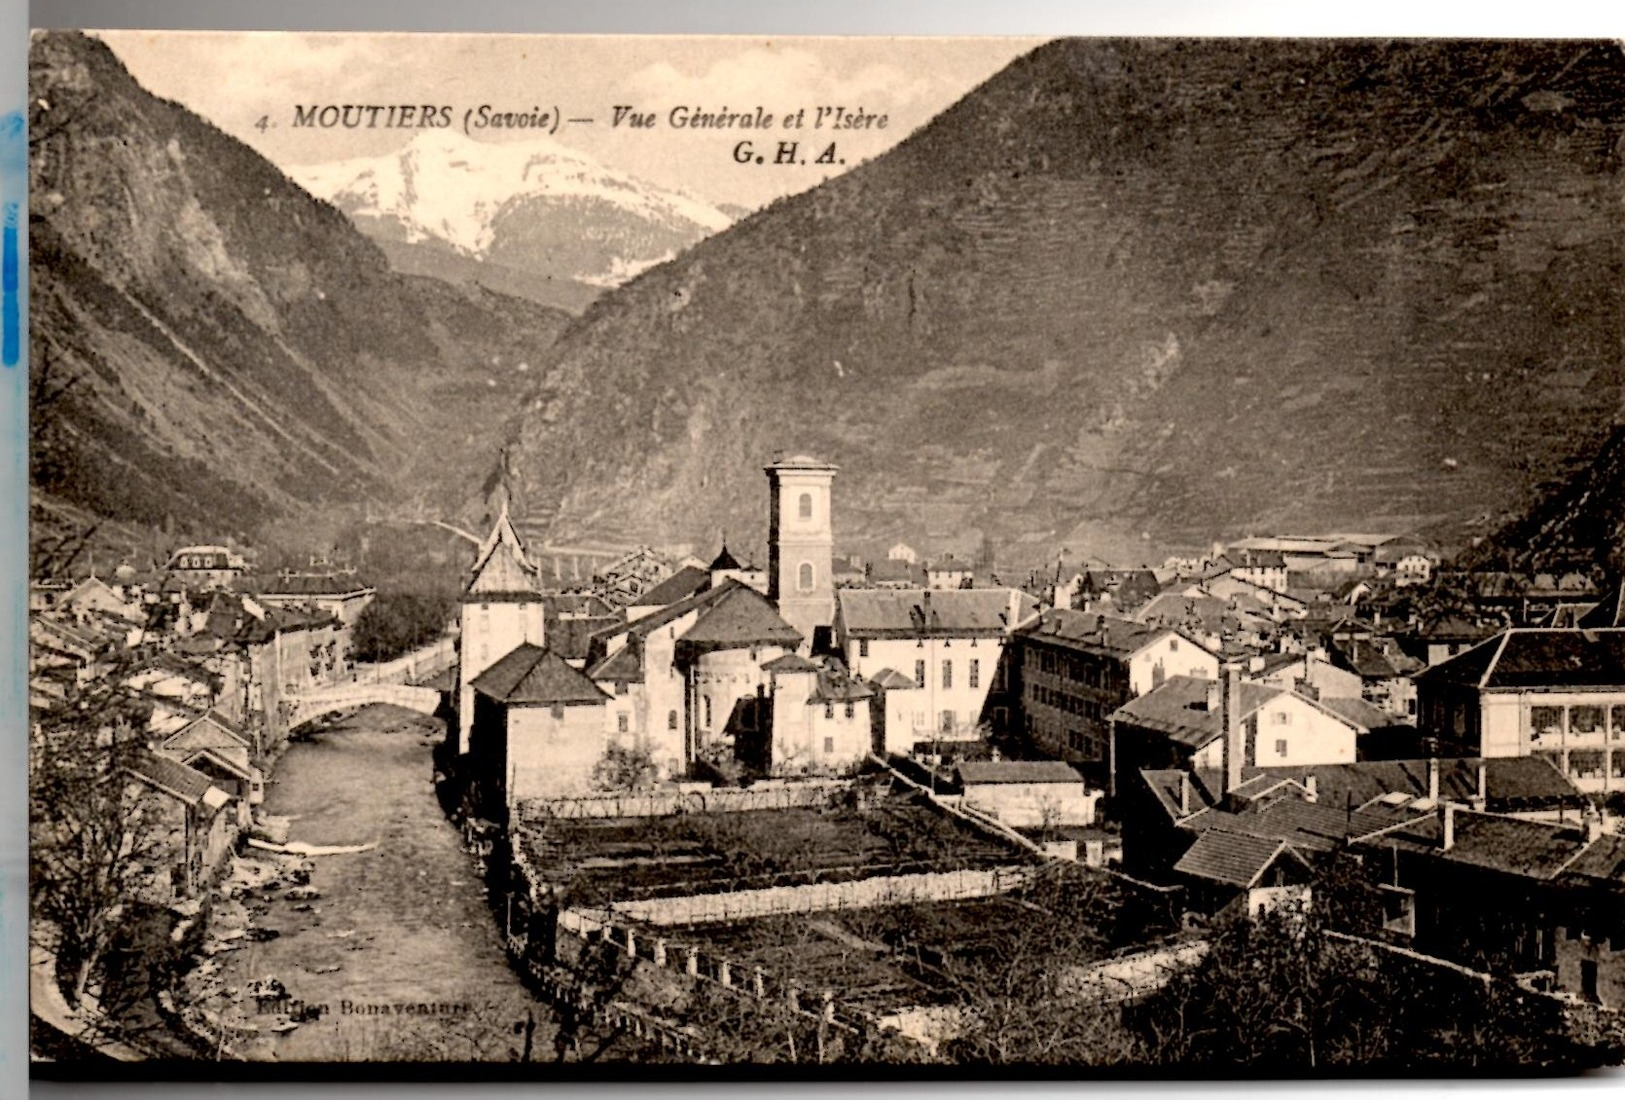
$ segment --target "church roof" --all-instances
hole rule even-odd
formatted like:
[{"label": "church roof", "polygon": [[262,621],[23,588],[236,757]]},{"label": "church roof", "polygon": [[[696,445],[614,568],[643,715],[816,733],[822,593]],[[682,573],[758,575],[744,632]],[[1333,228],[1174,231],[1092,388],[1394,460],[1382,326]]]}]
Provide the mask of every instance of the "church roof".
[{"label": "church roof", "polygon": [[522,543],[511,520],[505,503],[490,532],[477,555],[467,593],[484,599],[523,598],[527,600],[540,598],[533,567],[524,554]]},{"label": "church roof", "polygon": [[635,599],[631,605],[635,607],[662,607],[672,605],[684,600],[703,590],[710,582],[710,572],[693,566],[685,566]]},{"label": "church roof", "polygon": [[801,635],[783,619],[770,601],[753,589],[731,580],[718,588],[720,596],[702,611],[693,626],[681,635],[679,640],[690,645],[714,649],[732,648],[761,644],[777,644],[794,649],[802,640]]},{"label": "church roof", "polygon": [[604,702],[610,697],[583,674],[551,650],[524,642],[471,681],[475,690],[496,700],[512,705],[595,704]]},{"label": "church roof", "polygon": [[724,542],[719,553],[709,566],[709,571],[714,572],[725,570],[737,570],[742,568],[740,564],[729,551]]}]

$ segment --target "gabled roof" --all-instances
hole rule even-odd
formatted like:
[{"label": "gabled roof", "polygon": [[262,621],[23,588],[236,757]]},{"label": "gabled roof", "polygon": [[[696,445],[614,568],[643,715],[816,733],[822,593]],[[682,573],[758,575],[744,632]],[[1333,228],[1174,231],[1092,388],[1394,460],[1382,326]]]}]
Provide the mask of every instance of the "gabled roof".
[{"label": "gabled roof", "polygon": [[[1449,758],[1438,760],[1440,799],[1467,802],[1477,797],[1480,766],[1484,771],[1487,803],[1512,809],[1535,809],[1578,800],[1580,794],[1568,779],[1547,761],[1534,757],[1505,757],[1501,758]],[[1275,766],[1258,769],[1265,774],[1303,781],[1312,776],[1316,782],[1319,803],[1337,807],[1364,806],[1388,794],[1405,794],[1408,801],[1426,797],[1430,788],[1429,772],[1436,762],[1423,759],[1301,766]]]},{"label": "gabled roof", "polygon": [[1246,888],[1251,888],[1288,848],[1285,840],[1214,829],[1202,833],[1174,866],[1176,872],[1225,885]]},{"label": "gabled roof", "polygon": [[596,682],[612,681],[619,682],[642,682],[644,678],[641,656],[641,639],[629,641],[626,645],[605,657],[587,669],[588,677]]},{"label": "gabled roof", "polygon": [[817,673],[822,670],[822,666],[808,658],[795,653],[787,653],[766,662],[760,666],[763,670],[775,673]]},{"label": "gabled roof", "polygon": [[507,501],[505,499],[495,520],[491,531],[481,545],[471,572],[478,574],[498,547],[506,547],[526,573],[534,572],[524,553],[522,542],[512,522]]},{"label": "gabled roof", "polygon": [[134,776],[154,788],[173,797],[189,806],[207,805],[216,809],[230,797],[215,787],[207,775],[178,761],[150,752],[141,752],[128,768]]},{"label": "gabled roof", "polygon": [[635,599],[629,606],[636,607],[664,607],[678,603],[704,590],[710,583],[710,571],[693,566],[684,566],[671,576],[651,588]]},{"label": "gabled roof", "polygon": [[474,679],[471,686],[478,692],[508,705],[599,704],[611,698],[590,679],[551,650],[524,642]]},{"label": "gabled roof", "polygon": [[923,588],[927,575],[925,566],[902,559],[892,559],[888,558],[869,562],[866,569],[867,580],[871,583],[908,584]]},{"label": "gabled roof", "polygon": [[848,703],[873,698],[874,690],[860,678],[849,677],[842,671],[826,667],[819,670],[813,691],[809,698],[809,703],[818,704]]},{"label": "gabled roof", "polygon": [[1331,698],[1322,696],[1319,700],[1320,705],[1359,728],[1361,732],[1401,724],[1398,718],[1361,698]]},{"label": "gabled roof", "polygon": [[251,742],[236,725],[217,711],[212,709],[195,719],[165,740],[165,746],[191,748],[217,746],[235,746],[247,751]]},{"label": "gabled roof", "polygon": [[505,501],[490,533],[482,544],[471,571],[472,575],[465,594],[464,600],[538,600],[540,596],[535,570],[525,555],[522,543],[512,523]]},{"label": "gabled roof", "polygon": [[1169,625],[1151,625],[1130,619],[1058,608],[1044,611],[1036,621],[1028,623],[1015,633],[1023,638],[1087,652],[1127,658],[1171,634],[1176,634],[1203,651],[1208,651],[1197,640]]},{"label": "gabled roof", "polygon": [[773,604],[759,592],[731,578],[717,588],[717,597],[701,610],[696,622],[678,637],[679,644],[707,650],[748,647],[758,645],[778,645],[795,649],[803,637],[780,616]]},{"label": "gabled roof", "polygon": [[182,762],[197,770],[204,770],[203,765],[209,765],[243,782],[248,782],[253,778],[248,766],[239,763],[230,756],[216,749],[204,747],[174,753]]},{"label": "gabled roof", "polygon": [[469,583],[464,598],[468,602],[521,600],[540,602],[542,597],[533,575],[526,566],[520,550],[504,540],[498,540],[481,558]]},{"label": "gabled roof", "polygon": [[1592,609],[1581,616],[1576,625],[1582,628],[1590,628],[1625,627],[1625,582],[1621,582],[1606,591],[1601,599]]},{"label": "gabled roof", "polygon": [[[1232,625],[1240,626],[1250,621],[1260,624],[1269,618],[1269,608],[1250,594],[1240,593],[1232,598],[1222,598],[1207,592],[1191,595],[1178,591],[1162,592],[1140,607],[1133,617],[1148,628],[1197,629],[1209,634],[1219,634]],[[1246,583],[1238,580],[1237,585]]]},{"label": "gabled roof", "polygon": [[1554,687],[1625,687],[1625,628],[1572,629],[1538,628],[1512,628],[1417,675],[1417,681],[1459,684],[1485,690]]},{"label": "gabled roof", "polygon": [[961,782],[968,785],[997,784],[1040,784],[1045,783],[1081,786],[1083,781],[1079,773],[1063,761],[1053,760],[1010,760],[990,761],[967,761],[958,765],[957,769]]},{"label": "gabled roof", "polygon": [[[844,589],[837,591],[840,619],[847,636],[862,638],[940,636],[963,637],[995,637],[1004,634],[1038,610],[1036,599],[1012,589],[891,590],[869,589]],[[1013,593],[1015,597],[1015,620],[1010,617]]]},{"label": "gabled roof", "polygon": [[1389,639],[1348,638],[1333,640],[1332,649],[1351,670],[1365,679],[1392,679],[1404,676],[1424,668],[1423,663],[1405,654]]},{"label": "gabled roof", "polygon": [[911,689],[917,687],[915,679],[893,669],[886,668],[869,677],[870,682],[876,686],[887,690],[904,689]]},{"label": "gabled roof", "polygon": [[[1148,693],[1129,700],[1112,715],[1114,720],[1165,734],[1175,741],[1194,749],[1199,749],[1223,735],[1221,707],[1209,708],[1210,692],[1222,691],[1222,684],[1215,680],[1186,676],[1173,676]],[[1290,692],[1280,687],[1245,681],[1237,683],[1238,720],[1249,717],[1271,700]]]},{"label": "gabled roof", "polygon": [[1583,831],[1572,827],[1478,812],[1455,806],[1452,843],[1448,850],[1443,847],[1443,808],[1403,828],[1386,832],[1372,842],[1428,854],[1454,862],[1548,882],[1569,870],[1594,842],[1588,841]]},{"label": "gabled roof", "polygon": [[547,647],[566,660],[585,660],[589,652],[591,640],[594,634],[615,626],[623,621],[620,616],[608,615],[597,617],[576,617],[553,620],[547,624],[546,635]]}]

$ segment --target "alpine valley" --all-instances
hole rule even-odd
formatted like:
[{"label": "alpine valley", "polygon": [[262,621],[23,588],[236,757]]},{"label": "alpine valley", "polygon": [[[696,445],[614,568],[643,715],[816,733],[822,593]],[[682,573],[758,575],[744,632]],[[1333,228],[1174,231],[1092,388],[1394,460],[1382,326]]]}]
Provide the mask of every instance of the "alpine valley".
[{"label": "alpine valley", "polygon": [[868,553],[901,536],[941,545],[992,540],[1002,561],[1041,560],[1063,547],[1125,563],[1160,560],[1165,549],[1258,531],[1414,529],[1461,546],[1577,482],[1620,417],[1625,350],[1620,173],[1625,131],[1625,55],[1604,43],[1058,40],[1022,57],[884,156],[747,217],[625,180],[546,140],[487,146],[435,131],[395,156],[282,172],[184,109],[146,94],[98,41],[52,32],[33,42],[32,239],[35,487],[83,510],[125,520],[259,516],[359,502],[473,518],[482,478],[504,460],[528,525],[552,537],[713,546],[719,532],[760,529],[762,463],[801,450],[838,463],[837,522],[842,545]]}]

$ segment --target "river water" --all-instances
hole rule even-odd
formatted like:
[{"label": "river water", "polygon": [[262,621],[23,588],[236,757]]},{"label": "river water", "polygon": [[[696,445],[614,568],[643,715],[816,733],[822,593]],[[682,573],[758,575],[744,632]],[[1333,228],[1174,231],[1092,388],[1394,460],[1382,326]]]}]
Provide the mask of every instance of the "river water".
[{"label": "river water", "polygon": [[[220,988],[239,994],[222,1000],[226,1017],[261,1028],[235,1043],[239,1055],[256,1060],[337,1062],[358,1061],[509,1061],[521,1058],[527,1017],[534,1021],[534,1060],[553,1058],[551,1011],[531,996],[509,966],[472,861],[436,801],[431,767],[431,745],[443,735],[440,723],[398,708],[377,705],[288,749],[277,764],[264,807],[269,814],[290,818],[289,840],[321,845],[378,844],[372,851],[315,857],[311,884],[321,894],[300,912],[283,887],[253,918],[254,925],[277,930],[277,938],[219,954]],[[281,981],[293,1003],[322,1006],[320,1017],[282,1035],[268,1030],[282,1018],[245,995],[249,983],[266,977]]]}]

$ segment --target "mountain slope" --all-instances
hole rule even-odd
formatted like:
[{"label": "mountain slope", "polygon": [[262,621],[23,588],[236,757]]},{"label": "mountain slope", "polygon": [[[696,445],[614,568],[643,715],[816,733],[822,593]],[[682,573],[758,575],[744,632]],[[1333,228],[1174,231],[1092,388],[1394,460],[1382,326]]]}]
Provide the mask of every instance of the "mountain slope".
[{"label": "mountain slope", "polygon": [[465,429],[499,420],[524,376],[515,365],[552,341],[564,315],[520,301],[391,273],[381,253],[336,210],[303,192],[258,155],[181,107],[142,90],[104,44],[82,35],[52,32],[34,38],[30,61],[32,480],[41,491],[113,519],[159,524],[170,518],[198,531],[237,532],[317,506],[372,501],[391,507],[405,495],[414,469],[433,477],[435,506],[457,508],[474,493],[495,449],[489,432]]},{"label": "mountain slope", "polygon": [[1507,569],[1523,573],[1576,571],[1617,578],[1625,574],[1625,424],[1615,426],[1600,445],[1590,463],[1542,497],[1528,511],[1461,556],[1458,566],[1472,569]]},{"label": "mountain slope", "polygon": [[546,301],[586,304],[582,295],[620,283],[730,224],[733,217],[703,202],[606,168],[586,155],[545,137],[505,143],[481,142],[450,129],[423,131],[398,153],[304,166],[292,173],[301,186],[345,211],[366,234],[383,243],[397,267],[511,287]]},{"label": "mountain slope", "polygon": [[1427,528],[1459,536],[1470,519],[1523,506],[1537,484],[1565,475],[1620,406],[1622,293],[1619,150],[1625,127],[1625,69],[1618,46],[1598,43],[1290,42],[1064,40],[1024,56],[884,157],[758,214],[601,299],[561,338],[514,434],[527,505],[561,532],[603,531],[710,542],[718,528],[756,530],[765,498],[759,466],[777,449],[813,452],[842,465],[838,504],[843,541],[985,529],[1018,556],[1068,548],[1126,559],[1140,549],[1273,528]]}]

